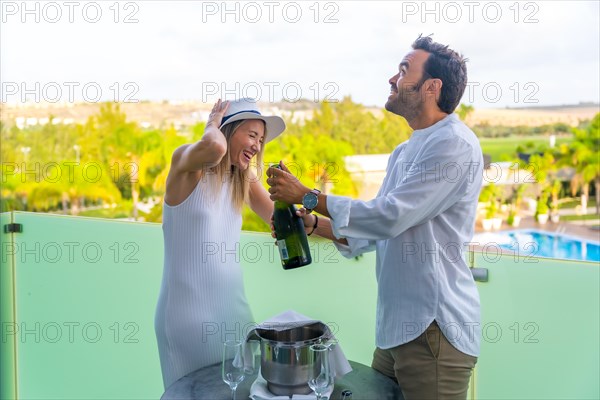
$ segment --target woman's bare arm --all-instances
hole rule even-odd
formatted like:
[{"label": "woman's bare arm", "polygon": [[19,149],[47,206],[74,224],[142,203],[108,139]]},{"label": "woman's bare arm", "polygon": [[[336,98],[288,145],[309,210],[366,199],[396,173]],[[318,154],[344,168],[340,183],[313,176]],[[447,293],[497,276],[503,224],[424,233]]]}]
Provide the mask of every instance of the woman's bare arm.
[{"label": "woman's bare arm", "polygon": [[251,179],[250,185],[249,202],[250,208],[266,222],[264,223],[270,224],[271,219],[274,209],[274,202],[271,200],[268,192],[262,185],[260,181],[252,171],[249,178]]},{"label": "woman's bare arm", "polygon": [[227,142],[219,127],[223,117],[228,107],[228,102],[222,102],[219,99],[212,110],[203,135],[201,139],[197,143],[183,145],[175,150],[172,156],[170,169],[168,175],[166,185],[165,202],[173,206],[179,204],[185,200],[193,190],[201,176],[203,170],[213,167],[219,164],[227,151]]}]

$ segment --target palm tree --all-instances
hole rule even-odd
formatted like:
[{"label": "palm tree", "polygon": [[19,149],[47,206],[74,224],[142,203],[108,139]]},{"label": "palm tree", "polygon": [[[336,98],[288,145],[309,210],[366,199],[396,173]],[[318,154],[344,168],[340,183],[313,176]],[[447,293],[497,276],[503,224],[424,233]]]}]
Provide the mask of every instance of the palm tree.
[{"label": "palm tree", "polygon": [[539,186],[540,192],[545,190],[547,187],[552,185],[554,180],[554,174],[557,168],[556,159],[552,151],[547,150],[540,154],[532,154],[529,160],[529,166],[533,168],[533,175]]},{"label": "palm tree", "polygon": [[28,208],[33,210],[46,211],[56,208],[57,204],[62,203],[63,212],[66,212],[66,206],[70,203],[70,211],[71,215],[78,215],[84,198],[93,201],[103,201],[112,204],[121,200],[121,195],[117,188],[112,184],[108,170],[102,168],[100,165],[94,166],[94,172],[90,173],[84,172],[89,165],[84,164],[68,167],[72,170],[68,173],[62,173],[59,180],[55,181],[42,181],[38,183],[29,182],[24,185],[28,193]]},{"label": "palm tree", "polygon": [[466,105],[462,103],[461,103],[456,111],[456,112],[461,120],[464,121],[474,112],[474,107],[470,105]]},{"label": "palm tree", "polygon": [[128,121],[125,113],[121,111],[119,105],[107,103],[102,105],[99,113],[89,119],[85,127],[82,147],[89,148],[89,153],[92,158],[101,162],[110,172],[114,184],[125,198],[131,197],[133,205],[132,214],[133,219],[138,219],[138,205],[143,193],[152,191],[152,185],[151,178],[157,175],[164,165],[161,161],[160,152],[156,150],[162,146],[162,138],[158,131],[143,132],[137,123]]},{"label": "palm tree", "polygon": [[572,182],[572,190],[575,188],[581,188],[581,202],[582,212],[586,214],[589,195],[589,185],[593,182],[595,186],[595,195],[596,213],[600,215],[600,117],[600,113],[596,114],[588,128],[584,130],[580,129],[574,129],[575,138],[570,156],[571,162],[577,172]]}]

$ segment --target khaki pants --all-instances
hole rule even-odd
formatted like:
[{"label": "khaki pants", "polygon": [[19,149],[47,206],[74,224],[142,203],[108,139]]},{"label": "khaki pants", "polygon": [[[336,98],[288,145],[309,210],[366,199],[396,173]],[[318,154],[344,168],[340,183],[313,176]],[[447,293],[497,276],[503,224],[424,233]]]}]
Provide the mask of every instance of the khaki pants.
[{"label": "khaki pants", "polygon": [[384,350],[379,348],[375,349],[372,367],[387,376],[397,381],[406,400],[437,399],[466,399],[469,382],[472,370],[478,358],[462,353],[450,344],[441,332],[438,324],[434,321],[423,334],[411,342],[389,349]]}]

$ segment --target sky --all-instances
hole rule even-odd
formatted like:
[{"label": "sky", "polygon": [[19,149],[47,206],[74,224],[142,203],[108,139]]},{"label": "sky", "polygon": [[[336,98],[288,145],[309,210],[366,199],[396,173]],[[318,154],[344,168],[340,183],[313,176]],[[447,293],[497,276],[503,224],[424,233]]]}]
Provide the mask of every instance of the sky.
[{"label": "sky", "polygon": [[367,106],[383,106],[389,94],[389,78],[396,73],[399,63],[419,34],[432,35],[435,41],[446,44],[467,57],[469,83],[462,102],[478,108],[526,107],[600,101],[600,1],[295,1],[95,1],[1,1],[0,48],[0,76],[2,102],[65,102],[193,100],[211,102],[218,98],[253,97],[263,102],[296,101],[301,97],[313,101],[335,101],[347,96]]}]

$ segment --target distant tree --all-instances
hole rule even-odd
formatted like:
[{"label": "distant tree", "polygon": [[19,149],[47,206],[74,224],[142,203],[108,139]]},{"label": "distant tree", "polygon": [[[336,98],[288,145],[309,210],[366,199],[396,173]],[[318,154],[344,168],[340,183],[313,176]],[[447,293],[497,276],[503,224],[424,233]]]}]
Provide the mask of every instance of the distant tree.
[{"label": "distant tree", "polygon": [[142,189],[152,191],[152,183],[150,178],[159,174],[162,168],[160,147],[162,146],[162,135],[156,131],[143,132],[136,122],[127,121],[127,115],[121,111],[119,106],[112,103],[102,105],[98,114],[91,117],[85,126],[82,147],[87,148],[87,156],[104,164],[110,171],[112,179],[124,198],[131,198],[133,203],[132,216],[136,220],[138,216],[138,206]]},{"label": "distant tree", "polygon": [[70,125],[56,124],[51,115],[48,123],[20,129],[16,126],[2,131],[2,155],[3,168],[2,185],[3,211],[18,209],[34,211],[47,211],[61,209],[65,213],[77,214],[86,198],[93,201],[102,200],[112,202],[118,201],[121,197],[110,179],[110,172],[103,163],[96,161],[84,163],[79,157],[79,148],[74,147],[81,141],[82,125]]},{"label": "distant tree", "polygon": [[471,105],[466,105],[462,103],[461,103],[455,112],[459,117],[462,121],[466,121],[469,116],[474,112],[474,107]]},{"label": "distant tree", "polygon": [[589,186],[592,182],[595,187],[595,195],[596,213],[600,215],[600,113],[597,113],[586,130],[576,128],[574,130],[575,140],[572,146],[570,154],[571,162],[577,172],[572,182],[576,187],[580,187],[582,191],[581,198],[581,206],[584,213],[587,208],[587,204],[589,196]]}]

